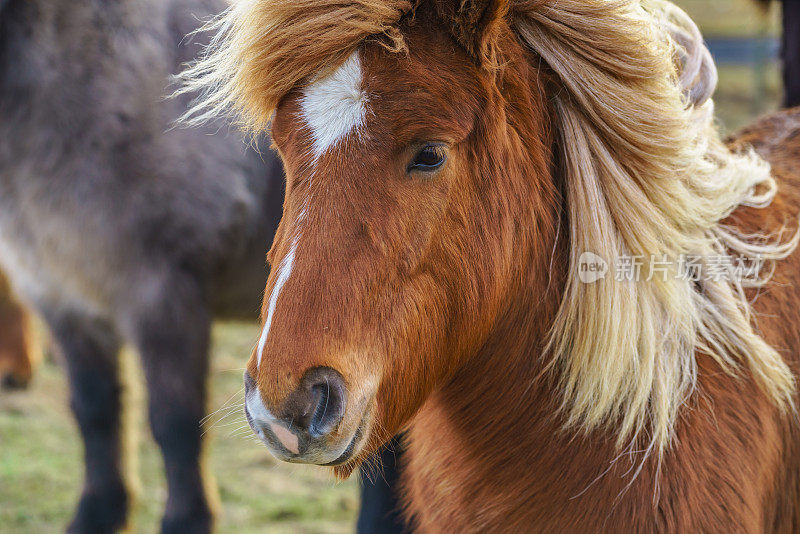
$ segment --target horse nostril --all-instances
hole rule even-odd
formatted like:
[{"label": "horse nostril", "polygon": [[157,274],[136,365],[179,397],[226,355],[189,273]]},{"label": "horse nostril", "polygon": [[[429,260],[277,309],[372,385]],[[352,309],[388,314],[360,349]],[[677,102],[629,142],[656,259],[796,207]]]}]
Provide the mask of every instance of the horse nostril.
[{"label": "horse nostril", "polygon": [[293,426],[298,429],[306,431],[311,436],[317,438],[331,433],[343,418],[346,404],[346,390],[342,376],[335,370],[325,367],[321,367],[310,370],[303,378],[298,388],[287,400],[285,416],[291,418]]},{"label": "horse nostril", "polygon": [[9,374],[5,374],[0,382],[0,388],[7,390],[22,390],[28,388],[28,380],[20,378],[10,373]]}]

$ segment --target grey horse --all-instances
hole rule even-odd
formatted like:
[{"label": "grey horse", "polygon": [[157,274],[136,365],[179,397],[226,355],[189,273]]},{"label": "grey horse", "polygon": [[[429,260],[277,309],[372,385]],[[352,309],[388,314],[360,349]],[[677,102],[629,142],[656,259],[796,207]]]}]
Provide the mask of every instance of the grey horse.
[{"label": "grey horse", "polygon": [[204,19],[226,7],[216,0],[0,0],[0,264],[19,294],[45,319],[64,358],[71,389],[71,404],[85,443],[85,486],[69,532],[113,532],[126,523],[128,497],[120,466],[120,386],[117,357],[121,344],[130,343],[141,356],[148,386],[150,424],[165,461],[168,495],[161,531],[168,533],[208,532],[213,521],[201,478],[201,422],[205,411],[210,321],[214,316],[257,318],[267,274],[265,257],[281,215],[283,180],[281,164],[269,150],[248,150],[240,137],[218,127],[194,130],[170,128],[188,102],[165,98],[170,77],[199,52],[201,38],[183,39]]}]

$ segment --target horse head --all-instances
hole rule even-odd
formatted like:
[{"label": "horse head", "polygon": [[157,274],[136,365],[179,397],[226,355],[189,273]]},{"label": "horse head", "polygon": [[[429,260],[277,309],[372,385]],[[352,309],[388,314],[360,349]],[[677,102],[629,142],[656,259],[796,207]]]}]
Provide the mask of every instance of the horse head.
[{"label": "horse head", "polygon": [[[248,421],[274,454],[283,460],[335,466],[344,475],[409,422],[427,400],[479,358],[487,358],[486,381],[527,389],[506,374],[512,361],[530,377],[545,371],[555,372],[569,423],[589,429],[613,422],[621,444],[648,431],[650,451],[668,443],[679,407],[695,383],[695,351],[709,351],[724,368],[736,359],[747,362],[778,405],[792,396],[793,378],[781,358],[753,331],[741,287],[724,281],[692,281],[647,275],[631,284],[610,276],[590,284],[577,279],[581,254],[590,250],[612,263],[620,257],[707,256],[724,249],[775,259],[789,253],[794,245],[747,244],[717,224],[741,203],[768,204],[775,189],[767,167],[753,154],[731,154],[710,124],[716,72],[695,25],[668,2],[615,1],[388,0],[269,2],[238,3],[222,20],[214,51],[187,73],[189,89],[206,89],[195,118],[235,110],[252,131],[270,130],[288,173],[284,215],[269,257],[272,267],[263,305],[264,328],[245,373]],[[475,409],[493,409],[474,389],[448,392],[445,405],[468,400]]]}]

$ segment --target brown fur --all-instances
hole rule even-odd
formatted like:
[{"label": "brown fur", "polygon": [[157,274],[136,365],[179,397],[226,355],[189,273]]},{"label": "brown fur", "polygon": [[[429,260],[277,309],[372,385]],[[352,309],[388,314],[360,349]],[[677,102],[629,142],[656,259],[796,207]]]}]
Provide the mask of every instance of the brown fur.
[{"label": "brown fur", "polygon": [[[501,532],[797,532],[800,524],[797,513],[800,502],[800,435],[795,418],[782,418],[750,379],[740,380],[724,374],[707,357],[699,356],[699,386],[680,420],[674,443],[661,466],[651,456],[636,479],[631,474],[638,466],[640,454],[616,454],[612,436],[602,432],[580,437],[564,431],[560,419],[551,417],[559,394],[557,385],[541,378],[526,391],[501,387],[503,376],[536,376],[531,361],[522,358],[498,371],[496,354],[530,354],[535,334],[527,342],[514,335],[519,326],[518,319],[497,330],[482,351],[486,356],[462,371],[424,406],[412,425],[410,453],[406,483],[412,516],[423,532],[488,530]],[[745,232],[777,229],[796,214],[800,196],[800,109],[766,119],[734,139],[734,147],[751,143],[772,163],[782,191],[769,211],[742,207],[730,220]],[[800,257],[796,254],[778,267],[773,284],[757,298],[755,306],[763,336],[785,355],[794,372],[798,374],[798,285],[800,281]],[[516,410],[474,410],[491,397],[493,406],[512,407]],[[525,436],[519,441],[497,439],[502,436]]]},{"label": "brown fur", "polygon": [[34,338],[31,328],[31,318],[28,311],[18,301],[11,291],[10,284],[0,272],[0,378],[4,385],[11,387],[26,387],[31,380],[39,360],[39,350]]},{"label": "brown fur", "polygon": [[[371,107],[359,137],[350,137],[309,166],[310,132],[299,120],[303,84],[300,80],[277,102],[271,132],[288,171],[284,216],[269,257],[274,266],[286,258],[294,239],[302,233],[290,279],[285,282],[259,367],[255,355],[248,366],[267,409],[278,414],[308,369],[330,367],[340,372],[348,386],[347,412],[338,428],[325,438],[333,448],[360,430],[370,432],[365,444],[335,472],[345,477],[397,431],[408,428],[408,453],[403,480],[409,521],[421,532],[797,532],[800,528],[800,436],[795,415],[787,415],[744,366],[726,369],[717,357],[696,353],[697,378],[662,455],[645,455],[651,437],[641,434],[629,449],[619,451],[619,420],[588,429],[572,424],[562,407],[564,384],[545,349],[568,282],[570,245],[565,195],[575,184],[566,182],[560,148],[574,140],[559,137],[558,120],[564,118],[554,96],[565,89],[545,61],[523,46],[505,19],[507,2],[422,2],[396,24],[405,49],[401,54],[347,32],[327,43],[339,60],[358,47],[366,74],[363,85]],[[772,165],[780,192],[768,208],[741,207],[725,222],[745,233],[773,234],[796,220],[800,203],[800,110],[767,119],[731,142],[736,150],[751,143]],[[771,284],[750,292],[759,333],[796,377],[800,371],[800,253],[778,262]],[[426,141],[441,141],[449,147],[448,164],[435,175],[422,177],[404,172],[416,146]],[[250,120],[257,127],[273,114],[271,92]],[[589,109],[588,124],[606,123],[614,108]],[[607,55],[622,72],[638,72],[622,56]],[[646,167],[650,155],[670,152],[664,145],[637,153]],[[270,50],[268,37],[259,53],[277,62],[285,52]],[[596,83],[603,71],[596,67],[593,78],[572,80],[576,85]],[[631,87],[642,80],[633,75],[613,81]],[[532,9],[547,2],[515,2],[518,9]],[[642,98],[642,110],[658,99],[656,93]],[[250,90],[275,80],[247,81]],[[277,282],[273,273],[267,287],[268,297]],[[625,133],[641,143],[643,131]],[[597,58],[615,47],[605,43]]]},{"label": "brown fur", "polygon": [[[556,416],[560,393],[559,385],[541,374],[540,342],[547,328],[536,319],[552,312],[557,304],[545,298],[535,313],[527,303],[545,293],[546,286],[533,283],[521,292],[476,356],[423,405],[412,424],[405,484],[409,506],[408,515],[421,532],[797,532],[800,527],[800,436],[796,419],[782,417],[750,378],[741,380],[725,374],[707,357],[699,356],[699,388],[681,417],[673,444],[661,465],[655,457],[647,458],[638,477],[632,475],[640,467],[641,453],[618,453],[612,433],[600,432],[577,436],[564,430],[564,420]],[[770,210],[743,208],[730,218],[742,231],[759,232],[778,229],[796,215],[800,200],[800,109],[763,120],[733,141],[735,146],[753,145],[772,164],[781,190]],[[761,332],[769,343],[779,348],[796,375],[800,372],[799,294],[800,280],[800,255],[780,263],[772,284],[758,296],[753,294]],[[529,387],[509,385],[510,377]]]}]

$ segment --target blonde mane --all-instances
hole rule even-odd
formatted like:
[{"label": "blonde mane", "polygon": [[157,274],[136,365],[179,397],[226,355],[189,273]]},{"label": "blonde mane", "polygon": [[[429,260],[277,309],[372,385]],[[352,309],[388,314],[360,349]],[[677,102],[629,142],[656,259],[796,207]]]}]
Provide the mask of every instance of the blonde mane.
[{"label": "blonde mane", "polygon": [[[763,207],[771,203],[776,187],[767,163],[751,152],[734,154],[725,147],[713,122],[712,93],[716,84],[716,69],[696,27],[686,14],[665,0],[518,0],[510,2],[509,19],[520,40],[547,64],[561,87],[552,95],[566,192],[570,234],[570,276],[549,342],[553,369],[562,378],[565,410],[572,425],[589,430],[608,424],[618,428],[618,445],[642,440],[650,451],[663,452],[673,433],[679,409],[693,392],[697,379],[696,353],[708,353],[726,372],[737,373],[745,366],[779,408],[792,408],[795,381],[783,359],[756,333],[744,289],[765,284],[767,277],[740,283],[732,271],[720,279],[694,281],[677,277],[674,262],[668,277],[649,277],[646,264],[639,282],[620,282],[612,275],[595,284],[582,284],[577,276],[581,253],[591,251],[612,264],[623,256],[679,258],[683,255],[701,258],[702,263],[721,253],[774,262],[795,250],[799,233],[785,243],[762,236],[743,236],[720,223],[740,205]],[[248,130],[265,130],[279,99],[321,71],[339,66],[364,39],[376,37],[397,50],[404,46],[396,24],[417,3],[404,0],[243,0],[210,26],[218,32],[206,56],[184,74],[184,91],[200,91],[202,95],[186,120],[197,123],[218,115],[234,113]]]},{"label": "blonde mane", "polygon": [[549,341],[554,366],[562,377],[569,422],[589,430],[607,423],[620,424],[618,445],[642,437],[650,450],[663,451],[672,435],[680,407],[693,392],[697,379],[696,353],[708,353],[726,372],[735,373],[744,364],[778,407],[791,407],[795,386],[793,376],[782,357],[755,332],[744,286],[764,285],[768,277],[739,283],[731,265],[724,277],[696,282],[680,276],[673,260],[668,276],[654,275],[650,280],[646,261],[639,282],[617,281],[613,273],[597,284],[584,284],[577,278],[580,254],[590,250],[613,265],[621,257],[663,258],[700,257],[701,265],[722,254],[765,262],[784,258],[796,248],[798,235],[785,244],[755,236],[745,237],[720,223],[740,205],[767,206],[777,191],[768,164],[752,152],[733,155],[722,142],[713,122],[713,94],[717,73],[697,27],[685,13],[667,1],[596,0],[560,0],[556,2],[515,2],[513,24],[523,42],[541,56],[558,77],[564,89],[553,96],[566,184],[570,238],[570,277]]}]

